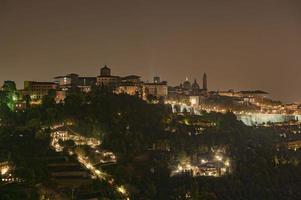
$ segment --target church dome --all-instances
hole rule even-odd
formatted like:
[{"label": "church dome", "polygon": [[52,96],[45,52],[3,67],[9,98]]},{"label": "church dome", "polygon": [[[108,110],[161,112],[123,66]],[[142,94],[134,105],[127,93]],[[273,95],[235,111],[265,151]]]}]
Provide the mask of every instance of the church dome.
[{"label": "church dome", "polygon": [[183,89],[188,90],[192,89],[191,88],[191,84],[188,80],[188,78],[186,78],[185,82],[183,84]]},{"label": "church dome", "polygon": [[194,80],[194,82],[191,87],[192,87],[192,90],[196,90],[200,89],[200,87],[196,80]]}]

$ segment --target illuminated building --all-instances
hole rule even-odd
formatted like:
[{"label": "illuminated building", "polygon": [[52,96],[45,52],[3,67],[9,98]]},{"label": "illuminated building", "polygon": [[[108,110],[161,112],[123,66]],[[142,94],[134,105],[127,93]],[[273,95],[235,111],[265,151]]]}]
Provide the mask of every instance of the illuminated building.
[{"label": "illuminated building", "polygon": [[54,78],[58,84],[61,88],[64,87],[69,87],[73,85],[78,85],[79,83],[79,75],[72,73],[70,74],[65,75],[67,76],[59,76]]},{"label": "illuminated building", "polygon": [[56,90],[57,88],[57,84],[53,82],[43,82],[29,81],[25,81],[24,84],[24,88],[23,93],[24,95],[28,95],[30,96],[32,100],[40,100],[44,97],[42,96],[48,95],[49,91],[52,90]]},{"label": "illuminated building", "polygon": [[133,95],[137,95],[141,94],[141,87],[138,85],[134,85],[129,84],[125,85],[121,85],[116,88],[115,92],[118,94],[124,94]]},{"label": "illuminated building", "polygon": [[157,98],[157,99],[162,98],[166,98],[168,94],[168,89],[167,82],[165,81],[159,82],[155,82],[159,79],[155,78],[153,83],[143,83],[142,87],[143,95],[143,99],[146,99],[150,96]]},{"label": "illuminated building", "polygon": [[103,87],[116,88],[119,84],[121,80],[122,79],[118,76],[112,76],[111,73],[111,69],[109,68],[105,65],[104,67],[100,69],[100,76],[97,77],[97,85],[101,87]]},{"label": "illuminated building", "polygon": [[66,96],[66,91],[60,90],[61,91],[56,91],[56,93],[55,102],[58,103],[64,102],[65,99],[67,95]]},{"label": "illuminated building", "polygon": [[181,82],[180,86],[173,87],[169,87],[169,97],[173,98],[174,99],[188,99],[188,101],[190,101],[189,99],[190,97],[188,96],[193,96],[192,99],[195,99],[195,96],[207,96],[207,77],[206,73],[204,73],[203,78],[203,85],[202,89],[195,78],[194,82],[191,84],[188,79],[188,77],[182,84]]},{"label": "illuminated building", "polygon": [[186,79],[182,85],[182,89],[185,90],[190,91],[191,89],[191,84],[188,79],[187,77]]},{"label": "illuminated building", "polygon": [[54,78],[58,84],[61,90],[68,90],[72,88],[78,88],[83,92],[90,92],[92,86],[96,85],[96,81],[97,81],[96,77],[81,77],[77,74],[72,73],[65,76],[59,76]]},{"label": "illuminated building", "polygon": [[160,83],[161,81],[160,82],[160,77],[154,77],[154,83]]},{"label": "illuminated building", "polygon": [[0,162],[0,180],[3,182],[7,183],[20,182],[20,179],[16,177],[14,177],[14,172],[15,168],[13,164],[12,163],[7,161],[2,161],[4,162]]},{"label": "illuminated building", "polygon": [[288,141],[287,144],[288,149],[295,150],[295,151],[301,148],[301,140],[300,139],[298,140]]},{"label": "illuminated building", "polygon": [[26,109],[27,105],[25,101],[19,100],[21,101],[17,101],[14,106],[14,110],[20,111]]},{"label": "illuminated building", "polygon": [[3,176],[8,173],[11,167],[10,163],[7,161],[2,161],[4,162],[0,162],[0,175]]},{"label": "illuminated building", "polygon": [[115,93],[120,94],[122,93],[130,95],[141,95],[142,93],[142,87],[140,77],[135,75],[131,75],[129,76],[128,76],[121,78],[121,81],[119,85],[115,90]]},{"label": "illuminated building", "polygon": [[191,106],[195,106],[199,105],[200,101],[200,96],[189,96],[189,99]]},{"label": "illuminated building", "polygon": [[204,103],[209,94],[207,91],[207,77],[206,73],[204,73],[203,80],[203,87],[202,89],[195,78],[194,82],[191,84],[188,79],[188,78],[179,86],[173,87],[169,87],[168,90],[168,96],[169,100],[172,100],[180,102],[189,104],[193,106],[197,106],[201,104],[202,103]]},{"label": "illuminated building", "polygon": [[190,94],[193,95],[199,95],[201,92],[201,90],[199,85],[196,80],[197,79],[195,79],[191,87],[191,91]]}]

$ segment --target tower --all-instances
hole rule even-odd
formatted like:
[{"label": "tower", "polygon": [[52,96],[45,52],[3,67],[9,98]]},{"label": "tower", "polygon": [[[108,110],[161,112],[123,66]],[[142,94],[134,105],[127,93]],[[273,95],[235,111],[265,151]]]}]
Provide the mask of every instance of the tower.
[{"label": "tower", "polygon": [[206,73],[204,73],[203,78],[203,90],[207,90],[207,77]]},{"label": "tower", "polygon": [[111,72],[110,68],[106,67],[108,66],[106,64],[104,67],[100,69],[100,75],[103,76],[111,76]]},{"label": "tower", "polygon": [[160,82],[160,77],[157,76],[153,78],[153,82],[156,83],[160,83],[161,81]]}]

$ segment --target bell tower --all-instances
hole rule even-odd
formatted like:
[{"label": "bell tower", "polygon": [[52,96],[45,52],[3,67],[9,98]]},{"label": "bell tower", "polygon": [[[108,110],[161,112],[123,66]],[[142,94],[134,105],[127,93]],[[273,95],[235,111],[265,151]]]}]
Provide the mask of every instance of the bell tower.
[{"label": "bell tower", "polygon": [[204,73],[203,78],[203,90],[206,90],[207,92],[207,75],[208,74]]}]

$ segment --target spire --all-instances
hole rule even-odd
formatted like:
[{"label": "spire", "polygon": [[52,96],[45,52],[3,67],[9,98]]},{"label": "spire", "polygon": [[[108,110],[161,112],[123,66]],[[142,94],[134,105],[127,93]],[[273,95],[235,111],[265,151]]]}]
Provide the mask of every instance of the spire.
[{"label": "spire", "polygon": [[192,85],[192,89],[198,91],[200,89],[199,84],[198,84],[196,79],[194,79],[194,83]]},{"label": "spire", "polygon": [[203,90],[207,90],[207,77],[206,73],[204,73],[203,78]]}]

